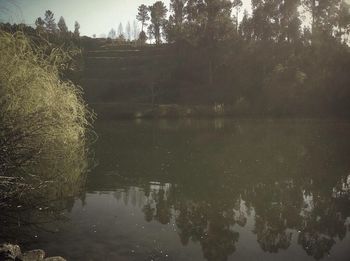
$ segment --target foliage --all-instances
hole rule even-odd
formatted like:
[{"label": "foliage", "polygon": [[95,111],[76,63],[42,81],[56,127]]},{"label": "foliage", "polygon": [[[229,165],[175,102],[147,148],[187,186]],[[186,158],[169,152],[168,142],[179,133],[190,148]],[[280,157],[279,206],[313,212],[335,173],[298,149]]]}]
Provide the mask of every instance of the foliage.
[{"label": "foliage", "polygon": [[139,41],[140,41],[142,45],[146,43],[147,37],[144,31],[141,31],[139,35]]},{"label": "foliage", "polygon": [[149,8],[151,16],[151,22],[153,26],[155,39],[156,40],[156,44],[160,44],[161,42],[161,28],[164,24],[167,11],[167,10],[163,2],[161,1],[157,1],[151,6]]},{"label": "foliage", "polygon": [[77,39],[80,35],[80,30],[79,32],[80,28],[80,24],[76,21],[75,20],[74,31],[74,35]]},{"label": "foliage", "polygon": [[122,23],[120,23],[118,27],[118,37],[121,38],[126,38],[124,36],[124,32]]},{"label": "foliage", "polygon": [[[212,103],[222,103],[234,105],[242,99],[250,105],[248,110],[252,113],[263,113],[283,115],[287,114],[298,115],[326,113],[347,114],[349,110],[350,89],[346,87],[350,82],[350,75],[346,72],[350,67],[350,51],[348,43],[350,20],[349,5],[343,0],[305,0],[275,1],[253,0],[251,14],[245,10],[239,25],[238,18],[242,1],[212,0],[190,0],[186,1],[171,0],[169,18],[162,23],[167,42],[175,46],[172,62],[177,64],[172,79],[177,83],[169,83],[184,91],[184,96],[195,97],[191,102]],[[303,28],[302,19],[302,11],[311,17],[310,28]],[[155,36],[159,33],[154,21],[149,29],[149,34]],[[233,19],[232,11],[237,11]],[[182,100],[189,100],[183,96]]]},{"label": "foliage", "polygon": [[47,31],[51,33],[55,33],[57,29],[57,25],[56,25],[54,17],[54,13],[52,11],[48,10],[45,13],[44,24]]},{"label": "foliage", "polygon": [[136,17],[137,20],[141,22],[142,26],[141,32],[142,30],[143,32],[144,27],[146,24],[146,23],[150,18],[148,12],[149,10],[147,6],[143,4],[138,7],[138,13]]},{"label": "foliage", "polygon": [[63,17],[61,16],[59,20],[58,24],[57,24],[60,31],[60,33],[65,34],[69,33],[68,32],[68,28],[65,21]]},{"label": "foliage", "polygon": [[131,25],[129,20],[126,27],[127,39],[129,42],[131,39]]},{"label": "foliage", "polygon": [[[60,76],[60,71],[65,69],[70,59],[70,55],[58,48],[49,49],[45,46],[37,45],[21,32],[10,34],[0,30],[0,118],[1,122],[0,135],[0,173],[1,179],[16,180],[13,184],[13,189],[18,189],[17,179],[22,184],[32,184],[34,179],[40,183],[46,180],[58,179],[63,180],[77,179],[81,173],[75,172],[65,173],[63,163],[69,161],[77,156],[82,157],[85,153],[85,147],[93,117],[82,99],[82,91],[70,81],[61,81]],[[50,164],[49,169],[42,166]]]}]

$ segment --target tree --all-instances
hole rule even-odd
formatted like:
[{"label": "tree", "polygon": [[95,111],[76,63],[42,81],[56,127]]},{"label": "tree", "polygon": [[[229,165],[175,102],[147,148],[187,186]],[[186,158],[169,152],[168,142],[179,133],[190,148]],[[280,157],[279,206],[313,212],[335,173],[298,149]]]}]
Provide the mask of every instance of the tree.
[{"label": "tree", "polygon": [[147,32],[149,43],[151,43],[153,39],[154,32],[154,28],[153,24],[150,24],[147,28]]},{"label": "tree", "polygon": [[177,41],[182,37],[183,25],[185,17],[185,5],[187,1],[188,0],[171,0],[170,3],[170,10],[173,14],[169,16],[168,20],[164,26],[166,37],[168,42]]},{"label": "tree", "polygon": [[234,25],[231,16],[232,9],[233,3],[229,0],[188,0],[187,4],[185,8],[186,26],[187,35],[189,35],[191,39],[190,41],[196,45],[205,42],[209,46],[213,45],[215,41],[220,41],[228,37],[234,30]]},{"label": "tree", "polygon": [[54,13],[52,11],[48,10],[45,12],[45,16],[44,20],[45,24],[45,29],[46,27],[47,32],[51,33],[55,33],[57,29],[57,25],[56,25],[54,17]]},{"label": "tree", "polygon": [[74,36],[77,38],[79,38],[80,34],[80,30],[79,32],[80,28],[80,24],[76,21],[75,22],[74,29],[75,27],[74,32]]},{"label": "tree", "polygon": [[253,0],[252,3],[252,15],[251,24],[252,22],[253,35],[256,40],[268,41],[277,39],[279,34],[279,4],[278,6],[279,1],[273,1]]},{"label": "tree", "polygon": [[184,14],[185,16],[184,8],[187,1],[188,0],[170,0],[170,10],[173,11],[173,16],[176,26],[180,27],[180,29],[182,25],[184,20]]},{"label": "tree", "polygon": [[314,33],[315,29],[316,19],[317,15],[316,14],[316,1],[318,0],[302,0],[303,7],[311,14],[311,32]]},{"label": "tree", "polygon": [[115,39],[116,37],[116,32],[114,28],[113,28],[109,31],[108,36],[108,38]]},{"label": "tree", "polygon": [[162,1],[158,1],[149,7],[151,14],[151,20],[154,30],[154,35],[156,40],[156,44],[160,44],[161,42],[161,28],[163,25],[165,21],[165,17],[167,13],[167,9]]},{"label": "tree", "polygon": [[134,20],[133,23],[133,36],[134,40],[137,40],[138,39],[139,31],[139,30],[136,20]]},{"label": "tree", "polygon": [[312,37],[315,38],[315,35],[324,34],[332,35],[334,28],[337,24],[337,19],[336,19],[341,0],[302,0],[302,3],[306,10],[310,13],[312,18],[311,25],[311,29]]},{"label": "tree", "polygon": [[337,20],[338,28],[338,37],[341,39],[344,34],[349,34],[350,30],[350,4],[349,4],[343,0],[342,1],[339,8]]},{"label": "tree", "polygon": [[139,40],[142,46],[143,45],[146,43],[147,37],[145,32],[143,31],[141,31],[139,35]]},{"label": "tree", "polygon": [[216,60],[218,60],[219,51],[218,44],[232,38],[233,34],[236,30],[231,17],[233,3],[229,0],[189,0],[185,9],[187,20],[185,27],[188,38],[187,40],[195,46],[199,47],[206,53],[205,62],[207,65],[208,71],[205,73],[208,77],[209,84],[212,85],[214,72],[217,67]]},{"label": "tree", "polygon": [[318,2],[317,8],[318,12],[318,26],[321,31],[327,35],[331,36],[334,32],[334,30],[337,25],[337,17],[340,4],[341,0],[324,0],[320,1],[320,0]]},{"label": "tree", "polygon": [[252,3],[253,12],[252,17],[250,21],[253,34],[256,40],[271,41],[289,41],[287,42],[295,41],[300,38],[300,31],[301,21],[299,15],[300,0],[278,1],[272,1],[254,0]]},{"label": "tree", "polygon": [[168,20],[166,20],[163,26],[163,30],[167,41],[168,43],[177,42],[181,36],[181,28],[177,27],[173,15],[170,15]]},{"label": "tree", "polygon": [[239,33],[240,37],[247,41],[251,40],[253,35],[253,30],[251,24],[252,26],[252,19],[250,18],[247,10],[244,10],[244,12],[242,20],[239,26]]},{"label": "tree", "polygon": [[118,36],[119,38],[123,38],[124,39],[125,38],[124,33],[123,26],[121,22],[118,27]]},{"label": "tree", "polygon": [[280,15],[279,24],[279,40],[282,41],[294,42],[298,40],[300,37],[300,33],[301,21],[299,17],[299,12],[298,10],[300,6],[300,0],[291,0],[289,1],[282,1],[279,6]]},{"label": "tree", "polygon": [[143,4],[138,7],[138,13],[136,17],[137,20],[141,22],[142,26],[141,32],[142,30],[143,32],[144,27],[146,24],[146,23],[150,18],[149,13],[148,15],[149,9],[146,5]]},{"label": "tree", "polygon": [[58,22],[58,24],[57,24],[60,31],[60,33],[64,34],[68,33],[68,28],[65,21],[63,17],[61,16]]},{"label": "tree", "polygon": [[127,36],[129,41],[131,40],[131,25],[129,20],[126,27]]},{"label": "tree", "polygon": [[39,35],[45,31],[45,21],[40,17],[36,19],[35,23],[37,32],[39,33]]},{"label": "tree", "polygon": [[233,3],[233,8],[236,9],[235,22],[236,27],[236,31],[238,32],[238,28],[239,24],[238,19],[239,12],[243,4],[241,0],[234,0]]},{"label": "tree", "polygon": [[197,4],[198,6],[198,0],[188,0],[187,3],[188,4],[184,7],[185,17],[189,23],[194,22],[198,17],[198,9]]}]

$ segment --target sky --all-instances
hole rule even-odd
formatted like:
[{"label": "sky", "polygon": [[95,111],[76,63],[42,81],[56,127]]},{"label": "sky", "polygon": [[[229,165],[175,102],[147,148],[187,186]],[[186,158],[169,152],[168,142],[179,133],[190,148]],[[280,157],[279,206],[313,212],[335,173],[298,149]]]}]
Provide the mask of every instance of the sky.
[{"label": "sky", "polygon": [[[39,17],[44,17],[45,10],[50,10],[55,14],[56,22],[58,22],[60,16],[63,16],[69,29],[73,31],[75,21],[79,21],[81,35],[92,36],[95,34],[98,36],[105,36],[113,28],[117,31],[120,22],[125,28],[129,20],[132,25],[136,17],[138,7],[142,4],[150,5],[158,0],[0,0],[0,22],[23,23],[34,26],[35,20]],[[244,9],[250,10],[250,0],[242,0],[243,6],[239,15],[242,19]],[[163,0],[168,9],[170,0]],[[349,3],[350,0],[344,0]]]},{"label": "sky", "polygon": [[[56,22],[58,21],[60,16],[63,16],[69,29],[73,30],[75,21],[78,21],[81,27],[80,31],[82,35],[91,36],[95,34],[98,36],[107,35],[111,28],[117,30],[120,21],[125,28],[128,21],[132,24],[136,17],[138,6],[142,4],[151,5],[157,0],[0,0],[0,20],[12,23],[19,23],[23,22],[34,27],[35,20],[39,17],[44,17],[45,10],[50,10],[55,14]],[[241,9],[248,8],[250,0],[243,0],[245,6]],[[169,0],[163,0],[163,1],[169,10]]]},{"label": "sky", "polygon": [[[45,10],[51,10],[55,15],[57,23],[60,16],[63,16],[69,29],[73,30],[75,21],[78,21],[81,27],[80,31],[82,35],[92,36],[94,34],[98,35],[103,34],[107,34],[111,28],[117,29],[120,22],[122,22],[125,28],[128,21],[132,24],[136,17],[137,11],[137,7],[142,4],[150,5],[156,0],[0,0],[0,5],[7,6],[8,10],[2,19],[11,22],[23,22],[30,25],[34,25],[35,20],[39,17],[44,17]],[[169,5],[169,0],[164,0],[164,4]]]}]

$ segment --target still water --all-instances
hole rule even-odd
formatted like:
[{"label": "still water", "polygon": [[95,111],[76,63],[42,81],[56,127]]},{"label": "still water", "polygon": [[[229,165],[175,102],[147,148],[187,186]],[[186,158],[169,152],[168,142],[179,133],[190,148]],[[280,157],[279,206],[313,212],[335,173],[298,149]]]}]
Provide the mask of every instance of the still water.
[{"label": "still water", "polygon": [[[206,260],[214,261],[229,260],[350,260],[350,123],[342,121],[306,120],[217,120],[147,120],[98,122],[96,128],[99,138],[94,147],[95,166],[87,176],[83,192],[75,198],[63,198],[56,202],[57,211],[50,214],[27,214],[28,226],[16,227],[20,235],[16,239],[30,249],[35,248],[45,249],[49,255],[60,255],[72,260]],[[8,231],[3,237],[9,237]]]}]

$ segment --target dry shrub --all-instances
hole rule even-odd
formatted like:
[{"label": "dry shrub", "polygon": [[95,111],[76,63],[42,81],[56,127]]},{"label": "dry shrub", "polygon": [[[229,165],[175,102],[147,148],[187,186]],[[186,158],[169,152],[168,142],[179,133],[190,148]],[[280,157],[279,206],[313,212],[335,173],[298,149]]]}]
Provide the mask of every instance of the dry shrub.
[{"label": "dry shrub", "polygon": [[[66,66],[70,58],[67,53],[58,48],[51,48],[49,52],[44,45],[40,46],[36,45],[22,33],[10,34],[0,31],[0,177],[8,182],[12,181],[16,189],[16,181],[7,178],[13,178],[20,179],[20,184],[29,184],[35,180],[41,183],[51,180],[78,181],[81,177],[82,169],[86,167],[86,145],[93,117],[82,98],[82,90],[69,81],[61,81],[59,71]],[[4,186],[8,190],[9,184]]]}]

